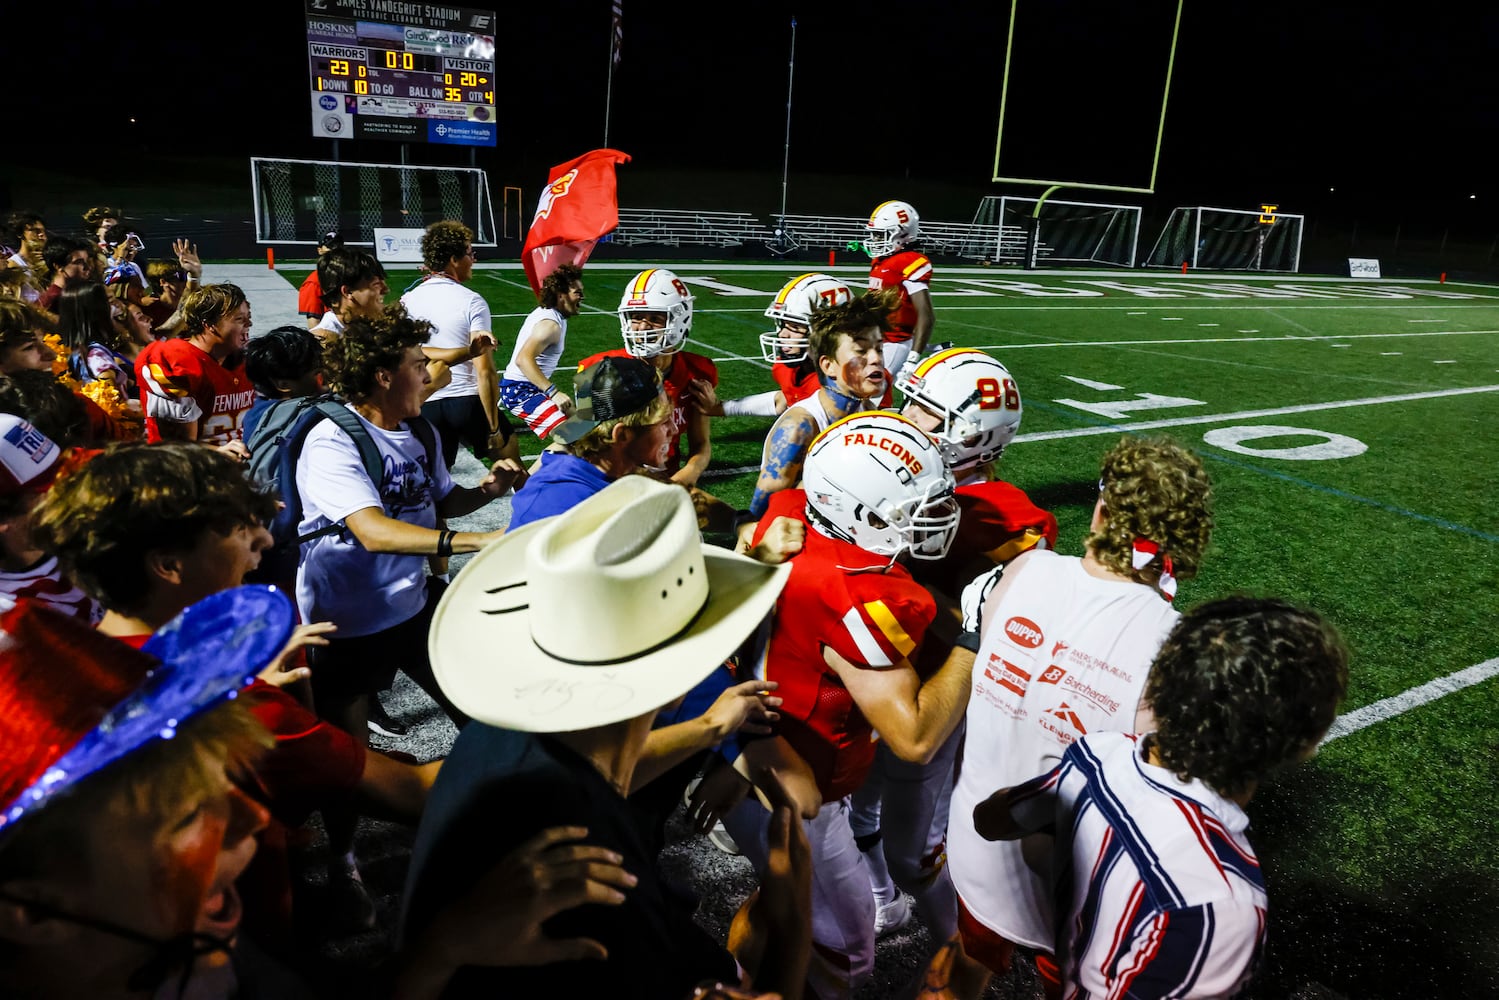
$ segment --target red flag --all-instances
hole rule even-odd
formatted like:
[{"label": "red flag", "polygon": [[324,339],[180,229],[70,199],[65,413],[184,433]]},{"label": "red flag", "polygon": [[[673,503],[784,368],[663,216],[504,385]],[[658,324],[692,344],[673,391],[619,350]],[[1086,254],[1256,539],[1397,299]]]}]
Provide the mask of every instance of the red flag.
[{"label": "red flag", "polygon": [[631,161],[629,155],[613,149],[597,149],[552,169],[522,250],[522,263],[533,291],[539,298],[544,278],[562,264],[583,265],[599,238],[613,231],[619,225],[615,166]]}]

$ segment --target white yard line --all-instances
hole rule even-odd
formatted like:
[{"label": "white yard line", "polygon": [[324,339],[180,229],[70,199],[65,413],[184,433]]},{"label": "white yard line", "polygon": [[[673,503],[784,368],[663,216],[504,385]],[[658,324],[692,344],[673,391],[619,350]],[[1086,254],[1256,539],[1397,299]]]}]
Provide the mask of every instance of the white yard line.
[{"label": "white yard line", "polygon": [[1094,427],[1085,427],[1018,435],[1012,442],[1017,443],[1133,432],[1163,428],[1295,414],[1310,412],[1448,397],[1480,393],[1499,392],[1499,384],[1423,392],[1373,397],[1217,414],[1125,423],[1117,423]]},{"label": "white yard line", "polygon": [[1415,687],[1396,695],[1371,704],[1338,717],[1323,740],[1324,744],[1405,713],[1450,694],[1485,681],[1499,673],[1499,658],[1494,658]]},{"label": "white yard line", "polygon": [[1167,345],[1226,343],[1283,342],[1320,342],[1369,339],[1409,338],[1499,334],[1499,330],[1410,331],[1353,335],[1295,335],[1220,337],[1099,341],[1080,341],[976,345],[979,350],[1011,350],[1049,348],[1101,347],[1108,346],[1149,347]]},{"label": "white yard line", "polygon": [[[1485,393],[1499,392],[1499,384],[1335,401],[1147,421],[1140,421],[1021,434],[1013,439],[1012,444],[1111,434],[1128,433],[1174,427],[1253,419],[1321,411]],[[705,477],[725,478],[758,470],[759,466],[744,466],[735,468],[711,469],[704,473]]]}]

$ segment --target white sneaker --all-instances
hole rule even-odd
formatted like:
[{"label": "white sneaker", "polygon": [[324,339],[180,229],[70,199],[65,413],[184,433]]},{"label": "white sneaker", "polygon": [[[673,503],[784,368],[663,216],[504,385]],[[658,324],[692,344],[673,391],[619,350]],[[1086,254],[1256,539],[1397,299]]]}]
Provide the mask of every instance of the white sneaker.
[{"label": "white sneaker", "polygon": [[[714,825],[707,835],[707,840],[724,853],[739,856],[741,852],[720,819]],[[690,805],[692,795],[701,779],[695,777],[684,790],[683,803]]]},{"label": "white sneaker", "polygon": [[875,933],[877,938],[882,938],[906,927],[911,921],[913,914],[909,896],[897,889],[895,895],[888,904],[877,905],[875,924]]}]

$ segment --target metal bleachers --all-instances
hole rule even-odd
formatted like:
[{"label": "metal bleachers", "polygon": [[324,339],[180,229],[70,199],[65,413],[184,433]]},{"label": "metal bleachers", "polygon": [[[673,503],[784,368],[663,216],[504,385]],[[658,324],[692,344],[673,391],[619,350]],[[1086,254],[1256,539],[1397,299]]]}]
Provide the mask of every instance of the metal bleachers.
[{"label": "metal bleachers", "polygon": [[[683,247],[736,247],[760,244],[781,253],[797,250],[859,250],[867,233],[865,218],[799,215],[771,216],[769,225],[750,213],[660,209],[619,208],[619,225],[612,237],[614,243],[625,246],[648,245]],[[1017,226],[921,221],[920,246],[926,253],[979,260],[1020,259],[1023,255],[1025,232]]]},{"label": "metal bleachers", "polygon": [[852,245],[861,243],[867,231],[864,218],[788,215],[784,219],[784,227],[790,246],[808,249],[828,249],[841,251],[856,248]]},{"label": "metal bleachers", "polygon": [[613,233],[613,242],[620,245],[652,244],[656,245],[730,247],[773,242],[776,234],[752,214],[739,212],[705,212],[689,210],[639,209],[619,208],[619,226]]}]

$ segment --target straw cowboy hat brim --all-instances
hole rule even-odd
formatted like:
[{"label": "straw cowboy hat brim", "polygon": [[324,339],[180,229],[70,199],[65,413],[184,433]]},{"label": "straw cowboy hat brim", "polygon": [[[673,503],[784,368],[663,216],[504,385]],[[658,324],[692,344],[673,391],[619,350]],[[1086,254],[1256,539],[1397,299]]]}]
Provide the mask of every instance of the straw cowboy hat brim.
[{"label": "straw cowboy hat brim", "polygon": [[474,719],[503,728],[536,732],[565,732],[594,728],[634,718],[676,700],[721,666],[772,611],[790,567],[771,566],[701,543],[687,490],[629,475],[566,513],[520,527],[482,550],[458,575],[437,606],[429,636],[429,653],[438,684],[457,707]]}]

